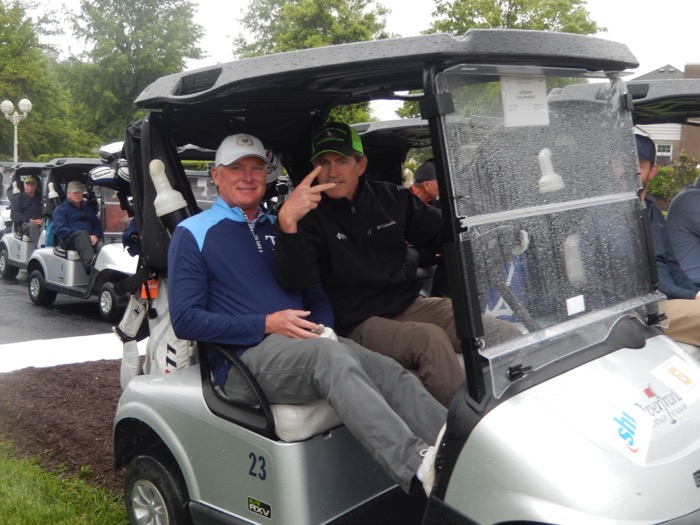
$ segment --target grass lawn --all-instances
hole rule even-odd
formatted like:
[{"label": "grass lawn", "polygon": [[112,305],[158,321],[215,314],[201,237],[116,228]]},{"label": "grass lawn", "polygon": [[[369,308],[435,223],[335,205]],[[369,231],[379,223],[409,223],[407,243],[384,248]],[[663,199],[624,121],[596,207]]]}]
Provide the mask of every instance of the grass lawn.
[{"label": "grass lawn", "polygon": [[39,461],[30,459],[18,460],[14,454],[11,444],[0,441],[0,518],[4,525],[119,525],[127,523],[125,508],[121,496],[109,493],[89,485],[77,478],[66,478],[59,472],[47,472],[41,468]]}]

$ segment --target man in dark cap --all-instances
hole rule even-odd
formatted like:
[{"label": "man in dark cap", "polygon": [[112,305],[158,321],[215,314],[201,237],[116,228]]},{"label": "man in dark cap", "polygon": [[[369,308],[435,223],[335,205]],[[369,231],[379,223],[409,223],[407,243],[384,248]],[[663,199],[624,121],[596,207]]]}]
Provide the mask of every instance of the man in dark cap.
[{"label": "man in dark cap", "polygon": [[659,166],[656,162],[656,147],[651,138],[645,135],[635,134],[642,188],[640,195],[649,212],[650,216],[658,277],[658,289],[667,296],[666,313],[669,323],[666,334],[676,341],[700,346],[700,290],[684,272],[675,256],[666,232],[665,218],[646,191],[648,183],[656,175]]},{"label": "man in dark cap", "polygon": [[418,197],[423,203],[439,207],[439,189],[436,177],[436,173],[434,159],[430,158],[420,166],[416,170],[413,183],[411,186],[412,193]]}]

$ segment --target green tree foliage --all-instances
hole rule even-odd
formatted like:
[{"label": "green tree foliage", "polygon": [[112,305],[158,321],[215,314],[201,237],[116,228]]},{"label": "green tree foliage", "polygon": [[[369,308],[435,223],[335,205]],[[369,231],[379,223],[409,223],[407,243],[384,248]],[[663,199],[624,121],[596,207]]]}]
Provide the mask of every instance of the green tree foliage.
[{"label": "green tree foliage", "polygon": [[700,173],[697,168],[698,162],[696,159],[689,157],[682,151],[675,161],[669,167],[661,167],[656,175],[648,184],[647,193],[655,198],[670,203],[677,193],[686,186],[693,184]]},{"label": "green tree foliage", "polygon": [[295,50],[386,38],[390,37],[384,30],[388,10],[381,5],[374,5],[373,0],[251,0],[241,22],[246,31],[247,38],[240,35],[234,42],[234,53],[242,58]]},{"label": "green tree foliage", "polygon": [[[515,29],[542,30],[590,35],[607,30],[590,19],[583,0],[436,0],[436,8],[433,15],[436,19],[425,33],[446,33],[456,35],[462,35],[472,28],[489,29]],[[396,113],[401,117],[416,117],[420,115],[417,102],[405,103]]]},{"label": "green tree foliage", "polygon": [[192,14],[196,9],[195,3],[188,0],[142,0],[135,2],[128,0],[81,0],[79,13],[72,16],[73,34],[88,45],[84,57],[74,57],[62,64],[62,73],[71,89],[77,116],[80,124],[106,142],[122,139],[125,127],[141,114],[132,104],[141,91],[159,77],[181,71],[187,59],[202,59],[202,52],[197,44],[203,33],[203,27],[192,22]]},{"label": "green tree foliage", "polygon": [[[387,38],[391,36],[385,31],[386,16],[389,11],[381,5],[376,5],[370,0],[251,0],[242,19],[242,24],[246,31],[247,37],[239,36],[234,43],[234,53],[242,58],[295,50]],[[371,120],[369,104],[362,104],[351,107],[339,108],[332,112],[331,119],[351,123]]]},{"label": "green tree foliage", "polygon": [[472,28],[524,29],[554,31],[590,35],[605,30],[589,18],[585,0],[436,0],[436,8],[433,15],[437,20],[433,23],[429,32],[441,32],[459,35]]},{"label": "green tree foliage", "polygon": [[[40,44],[40,37],[51,33],[48,14],[34,20],[28,16],[26,5],[18,1],[7,3],[0,1],[0,97],[12,101],[16,106],[21,99],[26,98],[32,102],[33,108],[26,119],[21,122],[18,129],[19,160],[35,160],[42,156],[70,156],[89,155],[92,148],[98,145],[96,137],[72,127],[67,96],[58,81],[56,71],[50,58],[52,50]],[[14,129],[10,122],[2,120],[6,123],[0,125],[0,160],[12,160]]]}]

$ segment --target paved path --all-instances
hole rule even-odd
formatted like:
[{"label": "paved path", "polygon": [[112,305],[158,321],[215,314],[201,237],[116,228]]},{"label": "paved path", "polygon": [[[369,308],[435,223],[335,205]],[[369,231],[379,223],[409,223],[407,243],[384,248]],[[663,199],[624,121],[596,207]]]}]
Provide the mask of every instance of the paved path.
[{"label": "paved path", "polygon": [[[100,360],[122,359],[122,343],[113,333],[94,335],[53,339],[44,339],[14,343],[0,345],[0,373],[9,372],[28,367],[49,367],[64,364]],[[140,354],[144,356],[147,339],[145,339],[138,344]]]}]

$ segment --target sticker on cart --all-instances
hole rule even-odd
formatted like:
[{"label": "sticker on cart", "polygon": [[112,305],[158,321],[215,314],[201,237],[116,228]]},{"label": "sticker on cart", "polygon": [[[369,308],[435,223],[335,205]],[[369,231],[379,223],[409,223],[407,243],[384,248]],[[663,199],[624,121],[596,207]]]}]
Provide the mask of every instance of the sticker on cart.
[{"label": "sticker on cart", "polygon": [[573,297],[566,300],[567,314],[571,316],[585,311],[585,300],[583,295],[578,295],[580,296]]},{"label": "sticker on cart", "polygon": [[672,390],[681,394],[683,398],[687,403],[691,403],[697,400],[700,395],[700,367],[683,359],[679,356],[674,356],[652,370],[652,374],[660,380]]}]

